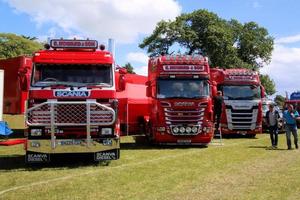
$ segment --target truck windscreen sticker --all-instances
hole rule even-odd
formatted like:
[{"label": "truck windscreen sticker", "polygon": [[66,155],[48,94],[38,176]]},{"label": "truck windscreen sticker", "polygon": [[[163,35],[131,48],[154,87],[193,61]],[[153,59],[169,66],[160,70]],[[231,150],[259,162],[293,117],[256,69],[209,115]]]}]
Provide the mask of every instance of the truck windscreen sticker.
[{"label": "truck windscreen sticker", "polygon": [[57,97],[88,97],[90,96],[90,92],[88,91],[54,91],[54,96]]}]

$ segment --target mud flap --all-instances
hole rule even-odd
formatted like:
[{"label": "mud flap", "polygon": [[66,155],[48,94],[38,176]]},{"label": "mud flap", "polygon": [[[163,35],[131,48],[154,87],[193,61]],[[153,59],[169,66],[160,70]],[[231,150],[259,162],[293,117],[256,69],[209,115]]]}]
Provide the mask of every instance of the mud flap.
[{"label": "mud flap", "polygon": [[112,149],[114,150],[110,150],[98,152],[97,151],[94,155],[94,160],[97,161],[115,160],[119,159],[120,155],[120,149]]},{"label": "mud flap", "polygon": [[25,159],[26,163],[46,163],[50,162],[50,154],[41,153],[35,152],[28,152],[30,151],[26,152],[26,154]]}]

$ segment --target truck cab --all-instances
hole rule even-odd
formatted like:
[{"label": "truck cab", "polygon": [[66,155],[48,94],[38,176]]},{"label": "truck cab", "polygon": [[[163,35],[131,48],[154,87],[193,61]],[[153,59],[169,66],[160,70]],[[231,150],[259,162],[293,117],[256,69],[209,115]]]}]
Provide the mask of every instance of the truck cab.
[{"label": "truck cab", "polygon": [[117,106],[115,80],[114,59],[112,54],[104,49],[102,44],[99,49],[98,42],[94,40],[76,40],[52,39],[50,43],[45,45],[46,49],[34,53],[32,60],[33,66],[28,98],[28,107],[26,113],[26,123],[28,127],[27,140],[25,146],[27,162],[50,162],[50,157],[54,154],[60,154],[83,153],[94,154],[95,161],[119,159],[119,123],[117,115]]},{"label": "truck cab", "polygon": [[148,138],[154,143],[160,144],[183,145],[207,145],[211,140],[213,136],[211,86],[210,79],[210,71],[207,58],[200,55],[166,55],[150,58],[148,65],[148,71],[147,94],[149,98],[150,112],[147,133]]},{"label": "truck cab", "polygon": [[218,91],[222,91],[223,97],[223,103],[221,119],[221,130],[222,134],[238,134],[247,135],[254,138],[257,133],[262,133],[262,99],[264,96],[264,89],[260,82],[258,73],[247,69],[227,69],[211,68],[212,81],[216,82]]}]

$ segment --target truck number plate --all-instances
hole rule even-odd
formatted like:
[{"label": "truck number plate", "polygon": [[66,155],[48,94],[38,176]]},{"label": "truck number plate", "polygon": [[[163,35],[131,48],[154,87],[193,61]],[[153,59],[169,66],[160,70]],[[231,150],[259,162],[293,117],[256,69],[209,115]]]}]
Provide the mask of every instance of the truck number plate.
[{"label": "truck number plate", "polygon": [[180,144],[190,144],[191,142],[191,140],[188,140],[181,139],[177,140],[177,143]]}]

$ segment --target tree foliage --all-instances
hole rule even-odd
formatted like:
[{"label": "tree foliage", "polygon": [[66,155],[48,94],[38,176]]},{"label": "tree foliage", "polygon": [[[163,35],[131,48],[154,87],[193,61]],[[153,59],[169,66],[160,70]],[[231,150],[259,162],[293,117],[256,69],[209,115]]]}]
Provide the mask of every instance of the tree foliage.
[{"label": "tree foliage", "polygon": [[30,37],[20,36],[10,33],[0,33],[0,59],[2,59],[14,57],[22,55],[31,54],[36,51],[42,48],[42,44],[34,40],[36,38],[34,37]]},{"label": "tree foliage", "polygon": [[267,30],[254,22],[250,22],[242,24],[236,20],[233,19],[228,21],[221,18],[217,15],[206,10],[198,10],[191,13],[179,15],[174,21],[160,21],[151,35],[145,38],[139,46],[146,49],[148,53],[152,56],[164,53],[169,54],[172,47],[177,45],[186,50],[186,54],[202,53],[204,55],[210,58],[212,66],[221,66],[227,68],[238,68],[242,67],[257,70],[266,63],[270,62],[271,57],[271,53],[273,49],[273,38],[269,35]]},{"label": "tree foliage", "polygon": [[275,88],[275,84],[273,80],[268,76],[270,75],[264,75],[260,74],[260,80],[262,85],[264,86],[266,94],[268,95],[272,95],[276,92]]},{"label": "tree foliage", "polygon": [[285,97],[281,95],[276,95],[276,97],[274,99],[275,103],[280,107],[282,108],[284,105]]},{"label": "tree foliage", "polygon": [[132,65],[128,62],[129,63],[126,63],[124,67],[127,71],[127,73],[132,74],[136,74],[134,71],[134,69]]}]

